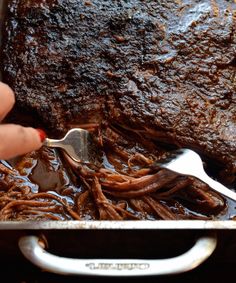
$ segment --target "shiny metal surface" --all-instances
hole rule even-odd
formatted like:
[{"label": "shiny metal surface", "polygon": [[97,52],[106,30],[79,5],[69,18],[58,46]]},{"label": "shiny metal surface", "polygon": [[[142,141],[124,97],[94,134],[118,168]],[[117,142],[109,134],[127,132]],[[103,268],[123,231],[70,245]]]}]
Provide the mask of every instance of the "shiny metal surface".
[{"label": "shiny metal surface", "polygon": [[36,231],[45,230],[108,230],[106,229],[113,230],[120,230],[118,229],[130,230],[134,229],[139,230],[174,230],[236,230],[236,221],[231,220],[227,221],[214,221],[192,220],[160,220],[156,221],[36,221],[28,222],[12,221],[0,222],[0,230],[38,230]]},{"label": "shiny metal surface", "polygon": [[58,140],[46,138],[44,142],[44,145],[48,147],[54,147],[63,149],[72,160],[79,163],[87,164],[91,164],[100,166],[99,159],[99,150],[94,142],[92,137],[89,131],[83,129],[77,128],[75,128],[68,131],[64,138]]},{"label": "shiny metal surface", "polygon": [[31,262],[37,266],[47,271],[58,274],[73,275],[85,275],[108,276],[136,276],[159,275],[165,275],[181,273],[194,269],[207,259],[212,254],[216,247],[217,242],[216,237],[212,236],[204,236],[198,239],[193,247],[181,255],[172,258],[156,260],[139,259],[121,259],[117,260],[111,259],[75,259],[56,256],[47,252],[44,248],[38,237],[34,236],[25,236],[19,239],[19,247],[24,256]]},{"label": "shiny metal surface", "polygon": [[173,171],[180,174],[193,176],[199,179],[204,182],[217,192],[235,201],[236,201],[236,193],[218,182],[209,177],[204,170],[203,164],[200,156],[195,152],[189,149],[182,149],[174,151],[173,150],[173,155],[171,155],[170,160],[168,158],[168,161],[162,164],[159,164],[160,166]]}]

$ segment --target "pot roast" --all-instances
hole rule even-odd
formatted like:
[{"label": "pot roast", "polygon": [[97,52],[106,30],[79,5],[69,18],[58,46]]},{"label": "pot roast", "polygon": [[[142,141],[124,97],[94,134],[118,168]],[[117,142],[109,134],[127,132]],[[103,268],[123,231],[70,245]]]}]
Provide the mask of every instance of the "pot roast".
[{"label": "pot roast", "polygon": [[[222,197],[212,191],[204,184],[193,178],[181,176],[149,166],[164,156],[170,147],[187,147],[195,150],[211,161],[215,160],[224,182],[233,183],[236,170],[236,7],[235,1],[216,0],[148,1],[136,0],[124,1],[34,0],[10,0],[4,33],[3,50],[3,78],[15,91],[18,108],[31,113],[37,121],[41,121],[48,133],[58,136],[75,126],[87,127],[98,136],[98,144],[104,152],[104,168],[96,170],[78,165],[72,174],[56,152],[44,149],[26,156],[34,164],[35,156],[47,165],[48,170],[66,178],[67,183],[58,187],[56,195],[44,184],[33,186],[33,165],[24,178],[25,186],[19,185],[22,162],[13,171],[2,164],[0,170],[2,177],[3,196],[1,215],[2,219],[28,218],[34,215],[40,218],[67,219],[184,219],[188,218],[207,219],[218,216],[227,210],[227,203]],[[45,155],[58,159],[58,166],[50,165],[51,159],[45,160]],[[42,200],[34,206],[32,199]],[[76,182],[70,174],[77,176]],[[67,197],[62,196],[67,191]]]}]

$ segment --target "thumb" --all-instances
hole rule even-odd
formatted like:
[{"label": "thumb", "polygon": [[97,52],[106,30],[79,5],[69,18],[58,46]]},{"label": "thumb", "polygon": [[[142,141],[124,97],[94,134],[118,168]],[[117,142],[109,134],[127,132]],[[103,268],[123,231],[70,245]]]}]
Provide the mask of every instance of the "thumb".
[{"label": "thumb", "polygon": [[24,127],[19,125],[11,124],[4,124],[0,126],[0,159],[8,159],[31,152],[31,151],[39,149],[41,147],[46,136],[42,130],[37,130],[33,128],[29,127]]}]

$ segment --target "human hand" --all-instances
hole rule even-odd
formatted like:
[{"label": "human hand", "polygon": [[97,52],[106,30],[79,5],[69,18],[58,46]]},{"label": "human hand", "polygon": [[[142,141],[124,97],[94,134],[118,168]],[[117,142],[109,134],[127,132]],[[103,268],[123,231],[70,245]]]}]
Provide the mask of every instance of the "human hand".
[{"label": "human hand", "polygon": [[[39,149],[42,145],[45,135],[43,131],[39,130],[29,127],[24,127],[19,125],[11,124],[0,124],[0,159],[8,159]],[[10,87],[0,82],[0,121],[4,120],[3,119],[12,108],[15,102],[14,94]]]}]

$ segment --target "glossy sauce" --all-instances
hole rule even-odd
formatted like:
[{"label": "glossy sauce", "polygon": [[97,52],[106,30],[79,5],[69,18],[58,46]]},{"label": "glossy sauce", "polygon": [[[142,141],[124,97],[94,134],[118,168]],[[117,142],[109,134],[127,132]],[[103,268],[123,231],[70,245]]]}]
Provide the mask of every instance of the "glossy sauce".
[{"label": "glossy sauce", "polygon": [[[76,206],[76,199],[86,190],[80,182],[78,176],[77,177],[57,150],[44,148],[39,151],[18,159],[13,160],[10,162],[19,172],[26,185],[30,186],[33,193],[46,193],[53,194],[62,199],[65,199],[72,207]],[[175,201],[170,199],[168,200],[163,200],[162,203],[166,205],[178,213],[179,210],[183,210],[186,215],[196,214],[197,209],[193,206],[191,209],[191,205],[183,206],[179,204]],[[227,206],[216,218],[223,220],[236,218],[236,206],[234,202],[227,200]],[[103,160],[103,167],[116,173],[116,167],[118,164],[121,169],[122,160],[116,159],[114,164],[109,161],[109,154],[107,155],[104,151]],[[95,212],[91,209],[91,202],[81,216],[84,219],[93,219],[97,217]],[[121,200],[128,211],[139,217],[140,213],[134,210],[127,201]],[[155,220],[155,215],[147,210],[146,219]],[[123,164],[123,169],[127,170],[125,164]],[[201,216],[200,211],[198,216]],[[109,198],[113,200],[113,197]],[[118,201],[115,198],[114,201]],[[112,159],[113,163],[114,159]]]}]

